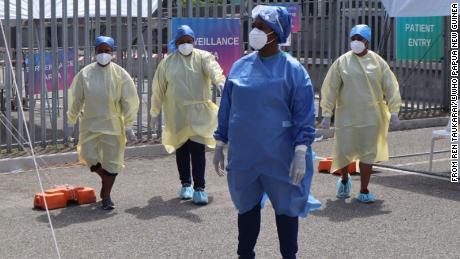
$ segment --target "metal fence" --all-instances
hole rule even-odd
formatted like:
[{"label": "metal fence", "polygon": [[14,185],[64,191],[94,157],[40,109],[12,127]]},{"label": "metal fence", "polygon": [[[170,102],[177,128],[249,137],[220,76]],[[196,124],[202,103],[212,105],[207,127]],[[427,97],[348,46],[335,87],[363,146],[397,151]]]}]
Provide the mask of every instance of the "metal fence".
[{"label": "metal fence", "polygon": [[[301,31],[292,35],[291,47],[282,47],[303,63],[310,74],[317,94],[328,68],[336,58],[348,50],[348,32],[355,23],[366,23],[373,29],[373,37],[370,48],[382,55],[389,63],[398,78],[404,102],[402,114],[408,118],[437,115],[448,108],[447,100],[448,90],[443,69],[448,61],[438,62],[396,61],[395,56],[395,20],[387,16],[379,0],[313,0],[291,1],[202,0],[155,1],[151,0],[119,0],[115,1],[63,0],[58,6],[54,0],[48,7],[42,0],[37,8],[32,1],[4,0],[4,7],[15,2],[16,8],[13,13],[7,7],[1,15],[6,35],[0,39],[0,79],[1,103],[0,148],[8,152],[25,142],[23,118],[17,109],[19,100],[26,106],[25,116],[31,133],[32,142],[43,147],[70,142],[66,115],[68,83],[64,80],[64,89],[58,89],[58,75],[67,78],[68,71],[75,73],[93,60],[93,40],[98,35],[109,35],[115,38],[117,46],[114,61],[125,67],[135,80],[141,104],[135,129],[139,138],[150,140],[155,130],[149,115],[152,77],[156,68],[166,52],[166,45],[171,36],[170,21],[172,17],[201,17],[240,18],[242,28],[241,55],[250,52],[247,42],[247,35],[251,28],[250,12],[255,5],[279,2],[301,5]],[[32,72],[26,73],[25,58],[29,60],[27,66],[34,71],[36,66],[44,68],[47,53],[51,53],[52,88],[48,91],[45,80],[46,76],[45,69],[41,69],[38,75]],[[58,55],[61,51],[63,56],[61,63],[68,64],[70,54],[73,58],[73,70],[58,72]],[[7,47],[12,54],[13,66],[9,65],[5,52]],[[16,92],[12,86],[12,71],[15,76],[20,91]],[[35,82],[39,82],[39,92],[33,95]],[[28,14],[22,13],[24,2],[28,5]],[[34,54],[39,55],[39,64],[34,64]],[[25,81],[29,87],[26,95]],[[39,13],[38,18],[34,16],[34,12]],[[449,41],[444,38],[446,46]],[[78,10],[84,10],[83,15]]]}]

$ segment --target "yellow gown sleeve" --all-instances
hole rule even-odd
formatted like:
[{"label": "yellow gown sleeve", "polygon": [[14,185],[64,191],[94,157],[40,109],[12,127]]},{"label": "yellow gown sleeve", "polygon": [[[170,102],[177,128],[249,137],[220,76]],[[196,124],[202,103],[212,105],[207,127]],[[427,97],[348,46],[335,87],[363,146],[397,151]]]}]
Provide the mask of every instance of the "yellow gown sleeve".
[{"label": "yellow gown sleeve", "polygon": [[391,113],[398,113],[402,104],[402,102],[399,89],[399,85],[397,80],[394,74],[386,62],[382,62],[384,63],[383,80],[382,84],[383,88],[384,95]]},{"label": "yellow gown sleeve", "polygon": [[323,82],[321,90],[321,100],[320,104],[322,109],[322,115],[325,117],[332,117],[333,112],[340,89],[343,83],[339,70],[339,60],[336,60],[332,65],[329,70]]},{"label": "yellow gown sleeve", "polygon": [[83,81],[81,73],[80,71],[74,78],[72,82],[71,86],[68,92],[68,106],[69,108],[67,113],[68,119],[69,124],[73,125],[76,124],[78,118],[82,110],[84,102],[84,88],[82,84],[84,82]]},{"label": "yellow gown sleeve", "polygon": [[223,70],[215,59],[214,55],[210,53],[205,53],[203,57],[203,61],[202,61],[204,73],[210,78],[213,85],[217,85],[226,83],[225,82],[225,77],[223,74]]},{"label": "yellow gown sleeve", "polygon": [[122,70],[121,83],[121,105],[124,121],[125,127],[128,127],[132,125],[137,117],[137,114],[139,106],[139,100],[136,87],[130,75],[124,69],[120,69]]},{"label": "yellow gown sleeve", "polygon": [[150,111],[151,115],[151,116],[156,117],[159,115],[165,96],[167,88],[166,74],[165,67],[165,60],[164,58],[159,64],[155,73],[152,85],[151,109]]}]

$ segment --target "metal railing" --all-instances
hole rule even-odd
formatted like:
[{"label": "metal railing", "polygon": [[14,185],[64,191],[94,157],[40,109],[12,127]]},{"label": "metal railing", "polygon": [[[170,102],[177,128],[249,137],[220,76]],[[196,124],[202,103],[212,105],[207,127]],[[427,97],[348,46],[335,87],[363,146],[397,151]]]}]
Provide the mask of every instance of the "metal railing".
[{"label": "metal railing", "polygon": [[[319,92],[324,76],[333,61],[348,50],[348,33],[352,26],[359,23],[366,23],[373,29],[373,37],[370,48],[386,59],[397,76],[404,102],[402,114],[408,118],[437,115],[446,109],[447,85],[444,81],[446,63],[397,61],[395,57],[395,19],[387,17],[380,0],[305,0],[301,1],[189,0],[169,1],[137,0],[95,1],[95,7],[87,0],[73,0],[49,1],[51,10],[46,10],[45,1],[41,1],[37,8],[35,1],[4,0],[4,6],[16,5],[15,13],[11,13],[7,7],[1,15],[7,37],[0,40],[0,72],[0,85],[2,108],[0,130],[0,148],[8,152],[19,146],[18,141],[24,143],[24,124],[14,102],[22,101],[27,107],[25,118],[30,130],[32,141],[42,147],[70,142],[66,112],[68,103],[67,90],[70,82],[63,80],[61,86],[58,79],[67,77],[69,72],[75,74],[84,66],[92,62],[94,37],[101,34],[112,36],[116,41],[115,62],[125,67],[135,80],[141,103],[135,128],[139,138],[150,140],[154,131],[149,113],[152,79],[156,68],[166,52],[166,45],[172,34],[170,20],[174,17],[214,17],[241,18],[241,54],[248,52],[247,36],[251,28],[250,10],[257,4],[279,2],[295,4],[301,6],[301,30],[292,35],[291,47],[282,47],[302,62],[311,76],[315,91]],[[6,61],[5,51],[8,47],[13,56],[13,68]],[[15,74],[20,92],[13,91],[11,70]],[[58,67],[69,62],[73,65],[59,72]],[[34,72],[37,65],[41,68],[52,67],[48,72],[44,69]],[[21,13],[25,9],[24,3],[28,8],[28,14]],[[26,58],[29,70],[26,74]],[[53,79],[48,83],[48,76]]]}]

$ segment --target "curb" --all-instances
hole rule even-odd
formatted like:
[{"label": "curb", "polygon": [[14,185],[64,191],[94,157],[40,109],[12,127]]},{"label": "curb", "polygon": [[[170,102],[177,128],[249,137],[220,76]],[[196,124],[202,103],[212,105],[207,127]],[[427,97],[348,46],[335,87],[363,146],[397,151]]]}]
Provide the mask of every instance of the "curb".
[{"label": "curb", "polygon": [[[34,168],[34,162],[31,156],[26,157],[12,158],[4,159],[0,159],[0,173],[12,173],[25,171],[30,170]],[[69,152],[65,153],[61,153],[48,155],[41,155],[36,157],[37,163],[40,167],[46,167],[48,166],[75,163],[79,161],[77,152]],[[155,156],[169,155],[161,144],[155,144],[153,145],[147,145],[127,147],[125,151],[125,158]]]},{"label": "curb", "polygon": [[[423,128],[438,127],[447,126],[449,117],[438,117],[434,118],[417,119],[405,120],[401,120],[399,124],[395,128],[390,128],[389,132],[408,130],[418,129]],[[315,132],[317,136],[322,136],[324,139],[333,138],[335,132],[334,128],[324,130],[326,129],[319,129]]]},{"label": "curb", "polygon": [[[437,118],[418,119],[408,120],[402,120],[398,126],[389,131],[398,131],[422,128],[446,126],[449,119],[448,117],[441,117]],[[5,159],[0,159],[0,173],[8,173],[19,172],[33,169],[34,165],[33,158],[31,156],[27,157],[11,158]],[[43,155],[37,156],[37,162],[40,168],[54,165],[67,164],[78,162],[78,156],[77,152],[66,152],[68,153],[63,153],[48,155]],[[152,145],[132,146],[125,149],[125,158],[142,157],[169,155],[161,144],[156,144]],[[326,130],[322,129],[317,130],[317,136],[323,136],[323,139],[333,138],[334,134],[334,128]]]}]

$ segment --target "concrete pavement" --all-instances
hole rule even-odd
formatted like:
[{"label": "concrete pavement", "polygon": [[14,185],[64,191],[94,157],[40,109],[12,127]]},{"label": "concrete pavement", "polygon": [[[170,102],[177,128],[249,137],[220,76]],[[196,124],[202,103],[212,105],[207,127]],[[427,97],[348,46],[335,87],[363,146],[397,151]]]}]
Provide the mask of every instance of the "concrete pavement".
[{"label": "concrete pavement", "polygon": [[[181,201],[176,198],[179,184],[174,156],[165,156],[128,159],[125,170],[118,178],[113,191],[113,198],[117,206],[113,212],[99,210],[98,205],[74,206],[51,211],[51,215],[62,258],[236,258],[236,214],[229,196],[225,179],[215,175],[211,164],[213,152],[208,152],[207,189],[210,195],[210,204],[206,206],[195,206],[189,201]],[[460,237],[460,185],[444,180],[380,169],[372,178],[370,189],[377,194],[378,201],[370,205],[361,204],[354,198],[359,189],[359,176],[353,176],[352,198],[343,201],[335,198],[337,177],[327,174],[315,174],[312,192],[323,204],[322,208],[300,221],[299,244],[299,258],[459,258],[458,241]],[[33,171],[11,174],[0,174],[0,235],[0,258],[56,258],[47,217],[44,211],[32,210],[33,193],[39,190],[36,176]],[[54,185],[67,184],[82,185],[99,188],[98,177],[82,166],[70,166],[63,168],[49,168],[41,170],[45,188],[50,188]],[[436,128],[392,132],[389,136],[390,150],[391,155],[425,152],[429,150],[430,133]],[[280,258],[273,211],[269,205],[262,213],[262,228],[256,250],[257,258]],[[406,164],[409,169],[416,167],[427,168],[427,156],[390,160],[387,165]],[[331,151],[333,140],[327,140],[313,144],[318,156],[327,156]],[[435,170],[440,175],[446,175],[448,153],[436,155]],[[440,141],[436,144],[441,149],[448,149],[448,143]]]}]

